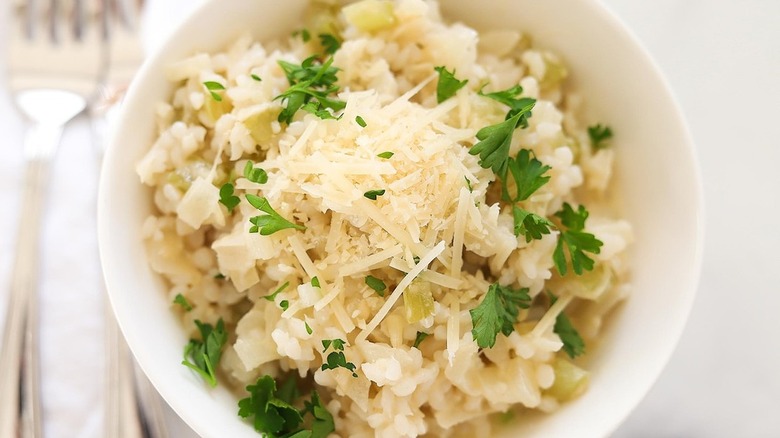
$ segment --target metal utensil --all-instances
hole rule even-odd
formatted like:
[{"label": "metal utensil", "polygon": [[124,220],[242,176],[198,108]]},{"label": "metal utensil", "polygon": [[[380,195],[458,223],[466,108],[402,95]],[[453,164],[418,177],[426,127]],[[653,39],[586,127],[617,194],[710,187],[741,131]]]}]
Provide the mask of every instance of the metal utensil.
[{"label": "metal utensil", "polygon": [[[137,438],[141,437],[162,438],[168,437],[159,395],[143,374],[138,372],[128,348],[121,334],[110,305],[107,301],[104,311],[107,379],[106,384],[105,436],[113,438]],[[143,4],[143,0],[106,0],[110,37],[108,47],[108,70],[100,88],[100,98],[88,107],[93,133],[93,140],[98,157],[102,157],[111,120],[116,112],[127,87],[143,58],[143,54],[139,41],[139,16]]]},{"label": "metal utensil", "polygon": [[104,31],[98,18],[101,10],[96,0],[46,1],[14,1],[8,36],[8,70],[10,91],[16,107],[28,124],[24,141],[25,175],[15,263],[12,275],[1,352],[3,365],[0,369],[0,437],[41,436],[41,415],[39,385],[37,259],[42,205],[50,164],[55,154],[64,125],[84,110],[97,88],[104,65],[103,53]]}]

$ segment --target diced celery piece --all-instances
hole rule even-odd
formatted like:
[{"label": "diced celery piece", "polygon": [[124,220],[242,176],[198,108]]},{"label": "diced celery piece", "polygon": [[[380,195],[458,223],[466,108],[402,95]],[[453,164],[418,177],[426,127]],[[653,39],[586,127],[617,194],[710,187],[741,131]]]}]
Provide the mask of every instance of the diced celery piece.
[{"label": "diced celery piece", "polygon": [[388,28],[394,26],[397,20],[395,16],[392,2],[384,0],[363,0],[347,6],[343,8],[343,12],[347,21],[358,29],[365,32],[372,32]]},{"label": "diced celery piece", "polygon": [[277,116],[273,114],[273,111],[267,110],[262,110],[250,116],[243,121],[244,124],[250,132],[250,134],[257,144],[260,145],[267,143],[271,138],[273,134],[272,126],[272,122],[276,120]]},{"label": "diced celery piece", "polygon": [[408,323],[415,323],[433,314],[434,310],[434,301],[431,290],[431,284],[425,280],[415,279],[411,283],[403,293],[406,318]]},{"label": "diced celery piece", "polygon": [[193,181],[199,176],[208,174],[210,170],[209,164],[204,161],[197,160],[187,162],[185,165],[175,170],[168,173],[166,177],[166,181],[181,191],[186,192],[190,187]]},{"label": "diced celery piece", "polygon": [[596,263],[594,269],[590,271],[585,271],[583,275],[570,277],[566,279],[562,287],[564,291],[577,297],[589,300],[596,300],[611,286],[613,275],[611,268],[602,263]]},{"label": "diced celery piece", "polygon": [[564,79],[565,80],[568,76],[568,71],[563,62],[554,55],[548,53],[544,53],[543,58],[546,68],[544,76],[542,79],[540,84],[542,89],[550,89],[558,87]]},{"label": "diced celery piece", "polygon": [[555,377],[553,385],[544,392],[562,402],[568,401],[573,399],[584,393],[589,384],[589,372],[560,357],[556,357],[553,366]]}]

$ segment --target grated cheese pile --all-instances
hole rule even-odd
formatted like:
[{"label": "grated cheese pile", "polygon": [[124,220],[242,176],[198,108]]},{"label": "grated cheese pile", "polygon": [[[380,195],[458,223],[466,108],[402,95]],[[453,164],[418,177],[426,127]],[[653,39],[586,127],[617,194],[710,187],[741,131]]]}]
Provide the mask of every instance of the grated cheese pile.
[{"label": "grated cheese pile", "polygon": [[[614,217],[607,192],[615,150],[594,148],[578,118],[582,113],[580,100],[565,88],[563,63],[553,54],[530,47],[529,38],[512,31],[477,32],[461,24],[444,23],[433,1],[401,0],[390,2],[364,0],[361,4],[382,4],[391,14],[378,21],[341,11],[329,3],[313,3],[309,16],[314,36],[318,25],[337,30],[344,42],[333,56],[338,72],[339,98],[347,103],[338,119],[324,119],[300,110],[289,125],[276,120],[284,102],[273,99],[291,87],[277,61],[298,64],[321,49],[315,37],[305,43],[299,35],[261,44],[245,36],[220,53],[195,55],[171,65],[167,73],[175,88],[170,100],[156,107],[159,136],[136,168],[142,182],[152,187],[157,213],[147,220],[144,231],[151,266],[167,280],[171,302],[180,293],[194,309],[180,312],[184,325],[195,332],[194,319],[214,324],[221,317],[231,333],[219,367],[224,381],[240,389],[264,375],[279,376],[295,374],[317,388],[335,420],[335,437],[489,436],[496,423],[490,415],[511,411],[552,411],[570,396],[555,390],[563,366],[573,366],[561,351],[563,344],[554,327],[557,315],[565,311],[587,343],[598,336],[603,317],[629,292],[625,250],[631,239],[631,225]],[[594,270],[582,276],[556,274],[553,259],[558,230],[530,242],[514,235],[512,210],[502,203],[493,170],[480,167],[479,157],[469,154],[479,129],[502,121],[507,108],[476,93],[484,83],[488,92],[522,85],[524,96],[537,99],[528,128],[514,131],[510,156],[523,147],[548,166],[551,179],[525,202],[525,209],[551,219],[564,203],[588,205],[587,230],[603,242]],[[522,311],[514,332],[497,338],[495,347],[481,350],[473,338],[470,313],[494,283],[527,290],[535,305]],[[246,201],[245,194],[263,196],[280,216],[306,229],[286,229],[267,235],[249,232],[258,210]],[[320,369],[327,357],[322,340],[344,339],[346,359],[356,366],[356,378],[346,368]],[[436,66],[444,66],[469,83],[452,97],[438,104]],[[220,201],[220,188],[231,182],[241,202],[231,213]],[[242,175],[248,161],[267,172],[266,183],[254,183]],[[433,298],[421,318],[410,317],[411,302],[420,296]],[[204,86],[205,81],[224,85],[218,102]],[[366,283],[369,274],[388,287],[381,295]],[[560,298],[550,307],[544,291],[553,290]],[[373,201],[363,195],[370,190],[386,190]],[[271,300],[265,298],[285,283],[290,284]],[[418,332],[430,335],[415,347]]]}]

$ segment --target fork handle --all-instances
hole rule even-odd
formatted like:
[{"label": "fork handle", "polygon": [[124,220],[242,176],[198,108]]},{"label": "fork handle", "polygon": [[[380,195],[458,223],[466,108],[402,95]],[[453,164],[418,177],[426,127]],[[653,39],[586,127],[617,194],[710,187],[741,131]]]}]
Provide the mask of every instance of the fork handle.
[{"label": "fork handle", "polygon": [[25,153],[27,157],[23,189],[21,195],[20,221],[18,228],[15,263],[12,272],[0,357],[4,363],[0,367],[0,438],[17,438],[22,432],[24,437],[40,437],[42,420],[39,385],[40,380],[37,321],[38,317],[37,294],[38,257],[40,237],[40,220],[46,179],[50,166],[50,157],[32,151],[45,151],[56,146],[60,138],[62,126],[36,124],[26,132]]}]

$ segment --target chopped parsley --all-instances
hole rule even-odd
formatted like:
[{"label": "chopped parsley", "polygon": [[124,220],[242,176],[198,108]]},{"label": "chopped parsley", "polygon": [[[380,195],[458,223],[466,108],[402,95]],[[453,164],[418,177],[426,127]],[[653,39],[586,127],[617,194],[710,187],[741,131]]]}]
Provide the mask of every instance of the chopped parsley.
[{"label": "chopped parsley", "polygon": [[221,83],[213,81],[207,81],[203,83],[207,90],[210,94],[213,100],[220,102],[223,100],[222,96],[217,91],[223,91],[226,89]]},{"label": "chopped parsley", "polygon": [[292,37],[296,37],[300,36],[303,42],[306,43],[310,41],[311,40],[311,36],[310,32],[306,29],[303,29],[293,32]]},{"label": "chopped parsley", "polygon": [[317,276],[316,276],[312,278],[311,283],[313,287],[321,288],[320,284],[319,280]]},{"label": "chopped parsley", "polygon": [[325,54],[333,55],[340,48],[342,43],[339,38],[332,34],[319,34],[320,43],[323,47]]},{"label": "chopped parsley", "polygon": [[413,345],[414,348],[419,348],[419,346],[422,342],[424,340],[431,334],[423,332],[418,331]]},{"label": "chopped parsley", "polygon": [[383,189],[379,189],[381,190],[371,190],[364,193],[364,197],[365,197],[371,200],[377,200],[377,197],[384,195],[386,191]]},{"label": "chopped parsley", "polygon": [[173,303],[178,305],[181,306],[184,311],[188,312],[192,310],[193,308],[192,306],[186,298],[180,293],[175,296]]},{"label": "chopped parsley", "polygon": [[476,136],[479,141],[468,150],[471,155],[479,155],[480,158],[479,163],[483,168],[492,168],[493,172],[503,179],[506,174],[509,158],[509,151],[512,139],[512,135],[523,113],[518,113],[513,117],[495,125],[490,125],[481,129],[477,132]]},{"label": "chopped parsley", "polygon": [[612,138],[613,134],[611,128],[607,126],[603,126],[600,124],[595,124],[597,125],[587,127],[588,134],[590,138],[593,149],[598,150],[602,149],[608,146],[607,141]]},{"label": "chopped parsley", "polygon": [[458,80],[455,76],[455,69],[451,73],[443,66],[438,66],[433,68],[439,75],[437,86],[437,102],[441,103],[453,96],[468,83],[468,80]]},{"label": "chopped parsley", "polygon": [[521,149],[515,158],[509,158],[507,165],[511,178],[514,182],[515,188],[514,197],[510,193],[505,180],[502,189],[502,198],[513,203],[514,232],[516,236],[524,235],[526,242],[536,239],[541,239],[543,235],[552,233],[550,228],[555,225],[544,217],[526,210],[515,204],[518,202],[526,200],[536,191],[550,180],[550,176],[543,176],[551,167],[542,164],[539,160],[532,156],[532,152],[526,149]]},{"label": "chopped parsley", "polygon": [[253,226],[249,229],[250,234],[259,232],[262,235],[270,235],[278,231],[291,228],[299,230],[306,230],[305,226],[290,222],[277,213],[270,205],[268,201],[265,197],[260,197],[250,194],[246,194],[246,199],[252,206],[267,214],[251,217],[250,222]]},{"label": "chopped parsley", "polygon": [[488,291],[478,306],[470,311],[473,326],[472,333],[475,340],[480,348],[492,348],[495,344],[497,334],[500,332],[507,336],[513,332],[521,308],[529,308],[532,300],[528,294],[529,288],[515,290],[507,286],[502,286],[496,283],[490,285]]},{"label": "chopped parsley", "polygon": [[360,115],[356,116],[355,120],[358,125],[362,127],[366,127],[367,125],[365,121]]},{"label": "chopped parsley", "polygon": [[311,425],[311,435],[302,435],[297,438],[326,438],[335,431],[335,426],[332,414],[325,408],[321,401],[317,392],[313,390],[311,397],[311,402],[306,402],[305,405],[304,413],[311,413],[314,418]]},{"label": "chopped parsley", "polygon": [[340,86],[336,85],[338,68],[332,67],[333,57],[329,58],[325,63],[320,63],[316,55],[308,58],[298,65],[281,60],[277,61],[288,79],[290,87],[280,95],[276,96],[274,100],[281,99],[284,106],[278,117],[278,121],[290,124],[297,110],[303,109],[316,115],[321,118],[334,118],[332,111],[342,110],[347,103],[329,96],[338,92]]},{"label": "chopped parsley", "polygon": [[312,328],[311,328],[307,322],[305,322],[305,328],[308,334],[311,335],[313,332]]},{"label": "chopped parsley", "polygon": [[287,300],[284,300],[280,301],[279,305],[281,309],[286,310],[289,308],[289,301]]},{"label": "chopped parsley", "polygon": [[261,82],[262,80],[262,78],[255,74],[251,74],[250,77],[256,81]]},{"label": "chopped parsley", "polygon": [[395,153],[390,151],[386,151],[377,155],[377,157],[385,159],[387,159],[391,158],[394,154]]},{"label": "chopped parsley", "polygon": [[586,220],[589,214],[583,205],[580,205],[576,211],[568,203],[564,203],[563,208],[554,215],[561,220],[562,226],[566,229],[561,229],[557,244],[553,254],[554,263],[560,275],[564,276],[568,272],[567,261],[564,248],[568,250],[571,267],[576,274],[580,275],[586,270],[592,270],[595,262],[585,253],[598,254],[603,243],[593,235],[584,231]]},{"label": "chopped parsley", "polygon": [[194,320],[201,336],[201,340],[191,339],[184,349],[184,357],[182,364],[195,371],[212,387],[217,386],[216,370],[220,360],[223,348],[229,337],[225,331],[223,320],[220,318],[215,327],[210,324],[204,323],[198,320]]},{"label": "chopped parsley", "polygon": [[278,294],[279,294],[285,289],[289,286],[289,282],[286,282],[283,284],[276,290],[271,294],[261,297],[268,301],[273,302]]},{"label": "chopped parsley", "polygon": [[473,192],[473,189],[471,181],[466,177],[464,175],[464,177],[466,184],[467,187],[470,193]]},{"label": "chopped parsley", "polygon": [[284,436],[296,430],[304,422],[301,413],[287,401],[276,396],[276,382],[271,376],[265,375],[257,380],[255,385],[249,385],[245,388],[249,393],[248,397],[240,400],[238,404],[239,410],[238,415],[243,418],[254,417],[253,424],[256,431],[264,434],[269,437],[275,437]]},{"label": "chopped parsley", "polygon": [[226,278],[226,276],[225,275],[221,273],[218,273],[214,275],[214,279],[221,280],[225,280]]},{"label": "chopped parsley", "polygon": [[232,213],[233,209],[240,204],[240,198],[234,195],[234,188],[233,184],[229,183],[225,183],[219,190],[219,195],[220,197],[219,202],[228,208],[228,212]]},{"label": "chopped parsley", "polygon": [[254,183],[261,184],[265,184],[268,180],[268,176],[265,170],[259,167],[255,167],[253,162],[251,160],[246,162],[243,172],[243,176],[248,180]]},{"label": "chopped parsley", "polygon": [[386,284],[381,280],[375,277],[369,275],[365,277],[365,283],[372,289],[377,292],[380,297],[385,297],[385,291],[387,288]]},{"label": "chopped parsley", "polygon": [[532,115],[531,111],[537,101],[532,98],[517,98],[524,91],[520,84],[505,90],[489,93],[484,93],[480,90],[478,94],[496,101],[509,107],[510,109],[507,113],[505,119],[510,119],[519,113],[523,114],[518,121],[518,126],[524,128],[528,128],[528,119]]},{"label": "chopped parsley", "polygon": [[[585,345],[584,341],[578,332],[574,327],[571,321],[565,313],[562,312],[557,315],[553,331],[558,334],[563,344],[562,350],[563,349],[569,357],[573,359],[585,353]],[[551,305],[554,304],[557,299],[553,294],[548,291],[547,293],[551,301]]]},{"label": "chopped parsley", "polygon": [[321,370],[332,370],[340,367],[348,370],[352,373],[353,377],[358,377],[355,372],[356,366],[352,363],[347,361],[344,353],[345,341],[338,339],[322,340],[323,350],[325,354],[332,345],[333,351],[327,357],[326,362],[321,366]]}]

